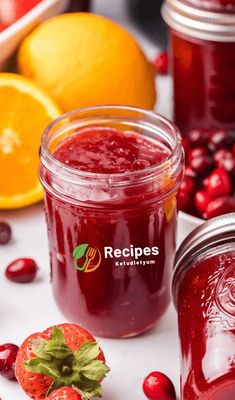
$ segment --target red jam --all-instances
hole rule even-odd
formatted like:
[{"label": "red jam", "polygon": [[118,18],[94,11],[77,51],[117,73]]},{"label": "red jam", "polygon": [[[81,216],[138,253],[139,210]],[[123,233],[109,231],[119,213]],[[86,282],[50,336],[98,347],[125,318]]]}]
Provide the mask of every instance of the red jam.
[{"label": "red jam", "polygon": [[144,169],[158,164],[168,157],[169,154],[155,143],[148,140],[133,132],[123,132],[108,128],[89,128],[83,130],[67,139],[58,146],[54,153],[54,157],[61,162],[73,168],[83,171],[105,174],[115,174],[132,172]]},{"label": "red jam", "polygon": [[235,128],[235,81],[234,77],[235,63],[235,42],[227,42],[207,41],[180,35],[171,30],[171,46],[173,67],[174,85],[174,116],[176,124],[184,135],[187,135],[191,130],[199,127],[218,128]]},{"label": "red jam", "polygon": [[[227,214],[227,216],[216,218],[203,225],[192,233],[181,246],[178,253],[184,254],[184,266],[177,277],[177,268],[173,279],[173,294],[178,313],[179,332],[181,347],[181,399],[186,400],[235,400],[235,247],[234,236],[235,214]],[[186,253],[194,244],[196,252]],[[231,229],[228,235],[223,228],[227,225]],[[211,239],[214,244],[209,244]],[[178,272],[181,268],[178,264]],[[203,232],[206,233],[203,239]],[[198,231],[198,236],[194,233]],[[231,221],[233,219],[233,227]]]},{"label": "red jam", "polygon": [[27,13],[38,4],[42,1],[40,0],[23,0],[25,1],[19,0],[7,0],[5,1],[1,1],[0,10],[0,31],[2,31],[15,22]]},{"label": "red jam", "polygon": [[[155,141],[128,130],[120,131],[114,129],[91,127],[79,130],[61,141],[53,151],[53,158],[60,161],[59,171],[63,173],[63,165],[69,166],[69,173],[77,173],[78,185],[72,183],[75,178],[68,180],[58,191],[59,179],[54,185],[54,177],[47,168],[41,170],[41,178],[44,186],[52,273],[52,285],[57,304],[68,320],[82,325],[97,335],[112,337],[126,337],[138,334],[152,327],[166,310],[170,300],[169,282],[175,248],[176,211],[175,204],[175,197],[181,177],[182,169],[182,153],[180,170],[171,181],[169,173],[163,178],[148,175],[165,160],[169,160],[170,150]],[[161,199],[162,194],[172,187],[171,194]],[[42,165],[45,164],[44,155],[41,154]]]},{"label": "red jam", "polygon": [[202,399],[209,400],[231,400],[235,398],[235,251],[232,253],[223,254],[208,258],[195,263],[185,276],[180,286],[178,301],[179,323],[179,328],[181,341],[182,361],[182,370],[183,400],[197,400]]},{"label": "red jam", "polygon": [[234,12],[235,10],[235,0],[184,0],[185,2],[186,3],[192,5],[196,7],[200,7],[207,10],[223,12]]}]

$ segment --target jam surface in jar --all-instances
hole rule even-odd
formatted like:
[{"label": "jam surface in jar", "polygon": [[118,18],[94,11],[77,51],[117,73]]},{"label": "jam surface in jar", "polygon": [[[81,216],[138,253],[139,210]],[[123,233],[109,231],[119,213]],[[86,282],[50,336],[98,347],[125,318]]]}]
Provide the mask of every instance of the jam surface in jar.
[{"label": "jam surface in jar", "polygon": [[207,255],[195,260],[185,274],[179,288],[177,304],[182,357],[181,361],[182,381],[182,400],[231,400],[235,398],[235,251],[225,252],[210,256],[209,250]]},{"label": "jam surface in jar", "polygon": [[147,168],[160,163],[170,154],[155,143],[148,140],[133,132],[123,132],[107,128],[86,128],[62,142],[54,152],[54,157],[61,162],[73,168],[84,171],[105,174],[113,174],[133,172]]},{"label": "jam surface in jar", "polygon": [[[74,133],[60,142],[53,152],[53,157],[61,163],[61,170],[64,164],[81,173],[102,176],[106,183],[93,187],[92,183],[84,201],[75,202],[66,198],[55,196],[47,189],[45,197],[51,264],[51,271],[53,291],[57,304],[68,320],[80,324],[99,336],[118,337],[128,337],[144,332],[155,324],[165,311],[170,301],[170,276],[173,265],[175,246],[176,217],[175,196],[173,192],[161,200],[162,189],[157,179],[147,179],[146,183],[138,179],[135,173],[144,173],[167,161],[171,151],[159,143],[132,131],[119,131],[115,129],[88,127]],[[115,175],[125,177],[130,181],[128,186],[117,186],[111,193],[110,184]],[[165,174],[164,183],[166,193],[170,184]],[[82,185],[78,190],[80,198],[83,189]],[[117,189],[120,196],[114,197]],[[71,185],[67,182],[68,192]],[[151,190],[155,184],[157,189]]]}]

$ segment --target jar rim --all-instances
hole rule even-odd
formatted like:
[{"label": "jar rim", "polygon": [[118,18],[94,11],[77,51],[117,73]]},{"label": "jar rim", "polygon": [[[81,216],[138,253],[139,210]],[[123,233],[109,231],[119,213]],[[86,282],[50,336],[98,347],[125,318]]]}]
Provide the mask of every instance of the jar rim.
[{"label": "jar rim", "polygon": [[172,283],[172,291],[174,303],[176,307],[179,285],[186,273],[190,268],[190,260],[194,260],[201,254],[215,245],[218,246],[235,240],[235,213],[231,213],[213,218],[205,222],[192,231],[183,241],[177,251],[175,256]]},{"label": "jar rim", "polygon": [[192,5],[187,4],[181,0],[165,0],[165,1],[162,7],[162,16],[166,23],[174,30],[180,33],[200,39],[213,41],[230,42],[235,42],[235,13],[225,13],[196,8]]},{"label": "jar rim", "polygon": [[[165,117],[153,111],[136,107],[116,105],[105,105],[103,106],[93,106],[76,109],[64,114],[53,121],[47,126],[42,136],[40,150],[40,154],[41,162],[46,168],[52,172],[56,171],[61,171],[69,177],[72,178],[90,179],[90,181],[109,180],[109,184],[120,185],[125,184],[127,177],[137,178],[143,176],[155,176],[160,171],[159,176],[164,169],[164,174],[169,167],[169,163],[172,159],[176,163],[180,160],[179,154],[182,150],[180,133],[176,125]],[[87,112],[98,112],[106,109],[108,113],[112,110],[117,112],[122,110],[139,114],[140,113],[147,117],[152,117],[169,128],[174,135],[174,146],[171,153],[167,157],[157,164],[141,170],[124,173],[111,173],[113,174],[89,172],[76,169],[63,163],[55,158],[48,148],[47,141],[48,133],[58,124],[65,120]],[[128,124],[128,118],[124,116],[122,117]]]}]

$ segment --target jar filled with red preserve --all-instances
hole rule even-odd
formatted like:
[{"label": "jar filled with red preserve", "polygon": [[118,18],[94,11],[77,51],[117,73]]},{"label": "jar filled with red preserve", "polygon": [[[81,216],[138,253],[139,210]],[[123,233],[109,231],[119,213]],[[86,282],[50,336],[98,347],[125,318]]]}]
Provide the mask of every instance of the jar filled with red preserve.
[{"label": "jar filled with red preserve", "polygon": [[171,71],[173,78],[174,106],[174,121],[185,136],[193,129],[197,128],[234,129],[235,125],[235,25],[235,0],[166,0],[162,10],[163,16],[169,27]]},{"label": "jar filled with red preserve", "polygon": [[175,250],[176,214],[176,195],[182,178],[183,154],[179,132],[175,126],[166,119],[152,112],[135,108],[106,106],[90,108],[72,112],[58,119],[48,127],[43,135],[40,154],[41,160],[40,175],[45,194],[45,204],[49,241],[52,285],[56,303],[68,320],[80,324],[99,336],[114,337],[125,337],[137,335],[151,328],[165,312],[170,301],[170,281]]},{"label": "jar filled with red preserve", "polygon": [[224,216],[215,218],[203,224],[191,233],[183,242],[176,255],[173,282],[173,299],[178,312],[179,335],[181,346],[181,400],[230,400],[235,399],[235,212]]}]

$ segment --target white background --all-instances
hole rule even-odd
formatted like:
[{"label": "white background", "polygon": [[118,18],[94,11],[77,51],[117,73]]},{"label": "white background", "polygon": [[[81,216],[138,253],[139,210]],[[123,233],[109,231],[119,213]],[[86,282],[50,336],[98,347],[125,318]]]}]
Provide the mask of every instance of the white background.
[{"label": "white background", "polygon": [[[54,303],[49,282],[49,263],[46,231],[42,203],[23,210],[7,212],[0,212],[0,220],[5,219],[12,225],[14,236],[12,243],[6,246],[1,246],[0,251],[0,343],[12,342],[20,345],[25,338],[32,333],[43,330],[49,326],[66,321],[57,309]],[[133,339],[112,340],[100,339],[100,344],[104,351],[111,372],[103,384],[103,400],[144,400],[145,397],[142,392],[142,380],[151,370],[159,370],[167,374],[173,381],[178,392],[179,384],[178,340],[177,335],[176,314],[172,305],[158,326],[147,334]],[[149,58],[155,56],[158,50],[157,45],[148,39],[143,34],[130,20],[125,9],[125,0],[95,0],[93,4],[93,10],[118,21],[128,28],[137,38]],[[6,280],[4,276],[5,266],[17,257],[31,257],[38,261],[40,268],[37,280],[33,283],[26,285],[15,284]],[[16,382],[10,382],[0,376],[0,400],[26,400],[27,398]],[[157,110],[170,117],[170,85],[169,78],[159,78],[157,83],[159,95]]]}]

